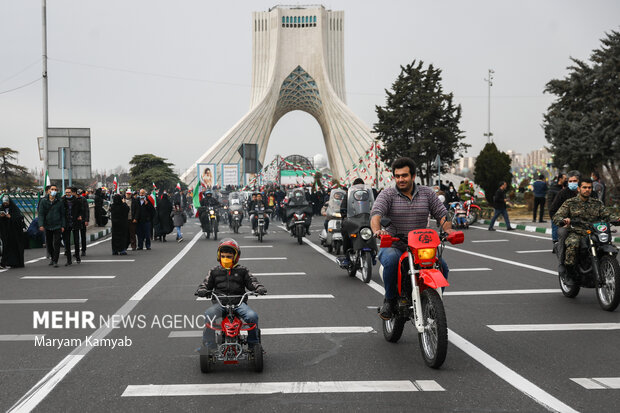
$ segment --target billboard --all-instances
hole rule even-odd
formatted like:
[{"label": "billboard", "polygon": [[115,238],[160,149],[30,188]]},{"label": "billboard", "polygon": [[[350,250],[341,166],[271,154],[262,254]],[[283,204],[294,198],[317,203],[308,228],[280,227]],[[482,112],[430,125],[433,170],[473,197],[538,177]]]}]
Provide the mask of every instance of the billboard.
[{"label": "billboard", "polygon": [[217,184],[217,175],[216,164],[206,163],[197,163],[197,175],[203,187],[211,188]]},{"label": "billboard", "polygon": [[[91,179],[91,145],[90,128],[48,128],[47,150],[47,154],[49,177],[54,180],[62,179],[63,174],[62,165],[64,160],[65,179]],[[62,150],[64,157],[59,156]]]},{"label": "billboard", "polygon": [[229,185],[238,186],[239,184],[240,167],[239,164],[222,164],[221,169],[222,167],[222,187],[225,187]]}]

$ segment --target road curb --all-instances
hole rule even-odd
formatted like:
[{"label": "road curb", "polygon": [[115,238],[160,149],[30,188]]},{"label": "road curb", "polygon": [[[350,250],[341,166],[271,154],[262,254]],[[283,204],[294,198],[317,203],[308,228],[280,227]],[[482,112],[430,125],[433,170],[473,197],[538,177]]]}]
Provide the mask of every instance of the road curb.
[{"label": "road curb", "polygon": [[104,237],[110,234],[111,233],[111,229],[109,228],[105,228],[95,233],[92,233],[88,234],[88,239],[91,244],[94,241]]},{"label": "road curb", "polygon": [[[529,225],[518,224],[513,226],[514,228],[525,231],[530,232],[535,232],[551,235],[551,228],[531,226]],[[494,227],[501,227],[505,228],[506,224],[503,222],[498,222],[496,221]],[[620,243],[620,237],[614,237],[612,242]],[[488,225],[492,222],[486,219],[481,221],[483,224]]]}]

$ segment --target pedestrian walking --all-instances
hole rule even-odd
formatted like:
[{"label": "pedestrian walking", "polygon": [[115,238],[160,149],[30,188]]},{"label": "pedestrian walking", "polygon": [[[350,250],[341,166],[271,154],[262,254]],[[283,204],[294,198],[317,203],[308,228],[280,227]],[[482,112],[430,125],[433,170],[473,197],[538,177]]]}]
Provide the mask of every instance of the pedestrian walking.
[{"label": "pedestrian walking", "polygon": [[491,231],[495,231],[494,226],[496,219],[501,215],[503,216],[508,232],[516,229],[511,227],[507,210],[506,196],[507,184],[505,181],[501,181],[498,189],[495,194],[493,199],[494,207],[494,215],[490,223],[488,230]]},{"label": "pedestrian walking", "polygon": [[72,265],[71,243],[73,235],[73,240],[75,247],[75,256],[77,264],[81,262],[80,255],[80,226],[82,222],[82,202],[77,199],[77,194],[74,194],[71,188],[66,188],[64,197],[63,198],[63,203],[65,215],[65,222],[66,224],[62,236],[65,249],[65,254],[67,260],[65,266]]},{"label": "pedestrian walking", "polygon": [[134,218],[134,205],[136,205],[138,201],[134,197],[132,192],[129,188],[126,190],[124,202],[129,207],[128,213],[126,218],[128,223],[127,227],[128,233],[128,243],[135,252],[136,248],[136,230],[137,222]]},{"label": "pedestrian walking", "polygon": [[23,216],[14,202],[10,198],[7,194],[1,196],[2,203],[0,207],[0,238],[2,242],[2,255],[0,261],[0,268],[7,268],[5,267],[17,268],[24,267],[24,238],[23,233],[24,221]]},{"label": "pedestrian walking", "polygon": [[544,210],[547,192],[548,192],[548,187],[545,181],[545,176],[541,174],[538,178],[533,184],[534,201],[533,216],[533,221],[531,222],[536,222],[537,212],[539,205],[540,207],[539,222],[542,223],[546,222],[544,219]]},{"label": "pedestrian walking", "polygon": [[556,197],[559,193],[564,187],[566,183],[566,173],[560,173],[555,181],[550,187],[547,193],[547,199],[546,203],[548,206],[549,215],[551,219],[551,225],[552,233],[551,233],[553,245],[553,251],[555,254],[556,244],[558,241],[558,228],[553,221],[553,217],[551,213],[552,209],[551,208],[554,202]]},{"label": "pedestrian walking", "polygon": [[57,186],[51,185],[49,189],[49,194],[46,198],[42,199],[39,205],[39,214],[40,230],[45,231],[47,248],[51,259],[49,265],[53,265],[54,267],[58,267],[58,263],[62,234],[66,225],[65,218],[64,204],[57,196]]},{"label": "pedestrian walking", "polygon": [[180,204],[175,204],[172,212],[171,213],[173,224],[176,229],[177,233],[177,242],[182,242],[183,238],[181,228],[183,226],[187,219],[185,212],[181,208]]},{"label": "pedestrian walking", "polygon": [[146,191],[141,188],[139,198],[135,204],[133,216],[134,216],[134,220],[137,225],[136,230],[138,240],[137,241],[138,245],[137,250],[142,250],[145,245],[147,250],[151,250],[151,232],[152,224],[155,214],[155,210],[153,206],[146,197]]},{"label": "pedestrian walking", "polygon": [[129,206],[124,203],[121,195],[116,193],[113,197],[113,201],[110,206],[111,224],[112,238],[111,242],[112,246],[112,255],[127,255],[126,249],[129,244],[129,225],[127,217],[130,212]]},{"label": "pedestrian walking", "polygon": [[105,209],[103,208],[104,202],[104,194],[102,188],[98,188],[95,192],[94,206],[95,210],[94,212],[95,216],[95,221],[96,225],[101,227],[107,225],[107,219],[105,216]]},{"label": "pedestrian walking", "polygon": [[87,228],[89,224],[90,220],[90,209],[87,197],[87,193],[79,189],[77,192],[78,198],[82,205],[82,220],[79,226],[80,239],[81,245],[81,256],[86,256],[87,240]]},{"label": "pedestrian walking", "polygon": [[173,231],[173,224],[172,220],[171,215],[173,209],[172,204],[169,198],[167,193],[164,192],[161,197],[158,201],[156,211],[157,209],[157,220],[158,224],[157,229],[155,236],[159,238],[161,242],[166,242],[166,235]]}]

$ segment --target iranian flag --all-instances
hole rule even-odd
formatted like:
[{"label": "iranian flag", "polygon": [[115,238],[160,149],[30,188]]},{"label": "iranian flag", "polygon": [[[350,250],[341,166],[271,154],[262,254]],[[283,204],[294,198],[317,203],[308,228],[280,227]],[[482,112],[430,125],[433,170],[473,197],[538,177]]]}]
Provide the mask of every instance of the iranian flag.
[{"label": "iranian flag", "polygon": [[114,189],[114,193],[118,193],[117,194],[119,193],[118,187],[118,183],[116,175],[114,178],[113,185]]},{"label": "iranian flag", "polygon": [[176,190],[177,188],[180,192],[181,190],[181,186],[179,181],[176,186]]},{"label": "iranian flag", "polygon": [[152,192],[148,197],[149,202],[155,207],[157,207],[157,198],[156,189],[157,189],[154,183],[152,183],[152,188],[153,186]]}]

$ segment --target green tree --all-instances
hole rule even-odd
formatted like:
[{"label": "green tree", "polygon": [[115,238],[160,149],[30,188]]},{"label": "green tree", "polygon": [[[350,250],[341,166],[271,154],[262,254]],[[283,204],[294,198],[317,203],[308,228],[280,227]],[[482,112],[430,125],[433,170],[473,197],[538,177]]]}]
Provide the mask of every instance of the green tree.
[{"label": "green tree", "polygon": [[606,168],[616,186],[620,186],[620,93],[620,32],[613,31],[603,39],[601,48],[593,51],[589,63],[572,58],[573,65],[568,67],[569,73],[564,79],[553,79],[546,84],[545,92],[556,95],[556,99],[549,107],[544,117],[545,136],[554,155],[554,165],[559,168],[577,169],[586,174],[594,170],[601,172],[602,166]]},{"label": "green tree", "polygon": [[453,104],[453,93],[444,93],[441,83],[441,70],[436,68],[431,64],[425,70],[423,61],[415,61],[401,68],[401,72],[393,84],[391,92],[387,90],[386,106],[376,106],[378,120],[373,130],[384,144],[384,149],[380,150],[380,158],[389,165],[397,158],[404,156],[414,159],[418,167],[418,174],[424,183],[431,184],[431,178],[437,169],[432,166],[438,154],[440,156],[443,172],[447,172],[450,165],[459,158],[470,145],[463,143],[465,137],[459,127],[462,106]]},{"label": "green tree", "polygon": [[131,167],[130,172],[131,178],[129,182],[132,188],[135,190],[143,188],[149,192],[153,182],[159,189],[173,190],[180,178],[175,174],[171,168],[174,164],[166,162],[167,159],[156,156],[152,154],[142,154],[140,155],[134,155],[130,162]]},{"label": "green tree", "polygon": [[19,188],[22,189],[30,189],[35,186],[34,178],[32,176],[28,171],[26,167],[17,164],[17,156],[19,152],[7,147],[2,147],[0,150],[0,180],[1,186],[4,190],[9,191]]},{"label": "green tree", "polygon": [[499,151],[494,143],[487,143],[476,159],[474,171],[474,181],[484,189],[486,200],[492,203],[494,194],[498,190],[500,181],[506,181],[511,186],[512,177],[511,168],[511,159],[509,155],[503,152]]}]

